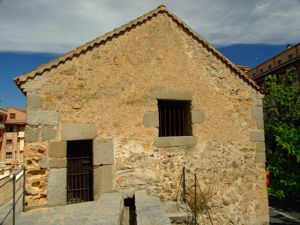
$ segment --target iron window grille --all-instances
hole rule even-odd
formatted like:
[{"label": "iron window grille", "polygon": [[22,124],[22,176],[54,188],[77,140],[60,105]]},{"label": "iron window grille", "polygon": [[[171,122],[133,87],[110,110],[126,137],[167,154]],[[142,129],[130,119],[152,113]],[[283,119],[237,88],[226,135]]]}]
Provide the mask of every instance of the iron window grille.
[{"label": "iron window grille", "polygon": [[191,101],[175,100],[158,100],[159,118],[159,137],[174,136],[192,136],[191,115]]}]

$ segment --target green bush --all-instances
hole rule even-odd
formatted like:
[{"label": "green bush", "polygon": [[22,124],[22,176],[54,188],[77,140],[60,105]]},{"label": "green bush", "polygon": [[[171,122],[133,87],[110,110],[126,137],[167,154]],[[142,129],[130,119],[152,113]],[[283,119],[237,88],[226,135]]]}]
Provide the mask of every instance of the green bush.
[{"label": "green bush", "polygon": [[265,81],[265,85],[267,93],[264,99],[265,129],[266,141],[267,167],[271,175],[271,180],[269,188],[269,191],[281,199],[290,199],[295,198],[300,199],[300,101],[299,80],[298,82],[295,69],[290,69],[287,73],[277,76],[268,76]]}]

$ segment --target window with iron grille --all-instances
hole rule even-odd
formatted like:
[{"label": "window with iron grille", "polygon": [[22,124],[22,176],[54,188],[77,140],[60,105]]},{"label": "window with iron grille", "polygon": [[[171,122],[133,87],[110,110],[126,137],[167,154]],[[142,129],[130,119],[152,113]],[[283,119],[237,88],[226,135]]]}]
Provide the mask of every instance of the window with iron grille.
[{"label": "window with iron grille", "polygon": [[192,136],[191,115],[191,101],[173,100],[158,100],[159,118],[159,137],[174,136]]}]

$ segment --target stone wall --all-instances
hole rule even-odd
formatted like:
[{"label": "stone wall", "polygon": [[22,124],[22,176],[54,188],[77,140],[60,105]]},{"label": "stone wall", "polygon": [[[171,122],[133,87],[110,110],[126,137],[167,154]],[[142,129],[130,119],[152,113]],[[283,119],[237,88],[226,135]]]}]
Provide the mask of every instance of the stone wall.
[{"label": "stone wall", "polygon": [[[53,190],[63,190],[65,183],[61,187],[51,182],[47,171],[54,172],[59,169],[46,164],[50,159],[48,148],[50,143],[86,138],[100,141],[111,140],[113,148],[107,157],[103,151],[99,154],[109,160],[94,175],[95,196],[99,196],[101,189],[110,190],[102,186],[112,179],[113,189],[123,192],[124,196],[131,196],[137,189],[145,189],[151,194],[158,196],[163,200],[175,199],[176,193],[183,165],[191,172],[197,173],[201,184],[204,188],[211,187],[212,197],[209,203],[215,224],[268,224],[268,204],[265,184],[264,149],[261,103],[262,96],[234,73],[208,49],[193,38],[166,15],[160,14],[150,20],[87,52],[23,84],[28,97],[27,102],[26,153],[26,166],[34,171],[32,176],[40,176],[41,181],[33,192],[27,196],[28,205],[49,204],[49,184],[54,185]],[[192,121],[193,137],[163,139],[158,137],[157,98],[165,97],[192,99]],[[94,128],[90,128],[84,133],[71,129],[66,133],[66,124],[73,123],[83,127],[93,123]],[[55,157],[64,165],[65,153]],[[32,189],[34,182],[27,178],[27,187]],[[64,179],[62,169],[59,178]],[[52,204],[64,204],[60,201]],[[60,164],[61,169],[66,166]]]}]

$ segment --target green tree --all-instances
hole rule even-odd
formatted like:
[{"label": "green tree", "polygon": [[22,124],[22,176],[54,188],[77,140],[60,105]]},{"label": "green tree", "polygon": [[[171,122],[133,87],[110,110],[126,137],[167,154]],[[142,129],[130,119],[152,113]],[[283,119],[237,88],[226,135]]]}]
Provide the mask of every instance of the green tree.
[{"label": "green tree", "polygon": [[265,82],[267,93],[264,99],[265,129],[266,141],[267,167],[271,175],[271,182],[269,187],[269,191],[281,199],[288,199],[295,198],[300,199],[300,91],[295,69],[290,69],[284,74],[277,76],[268,76]]}]

